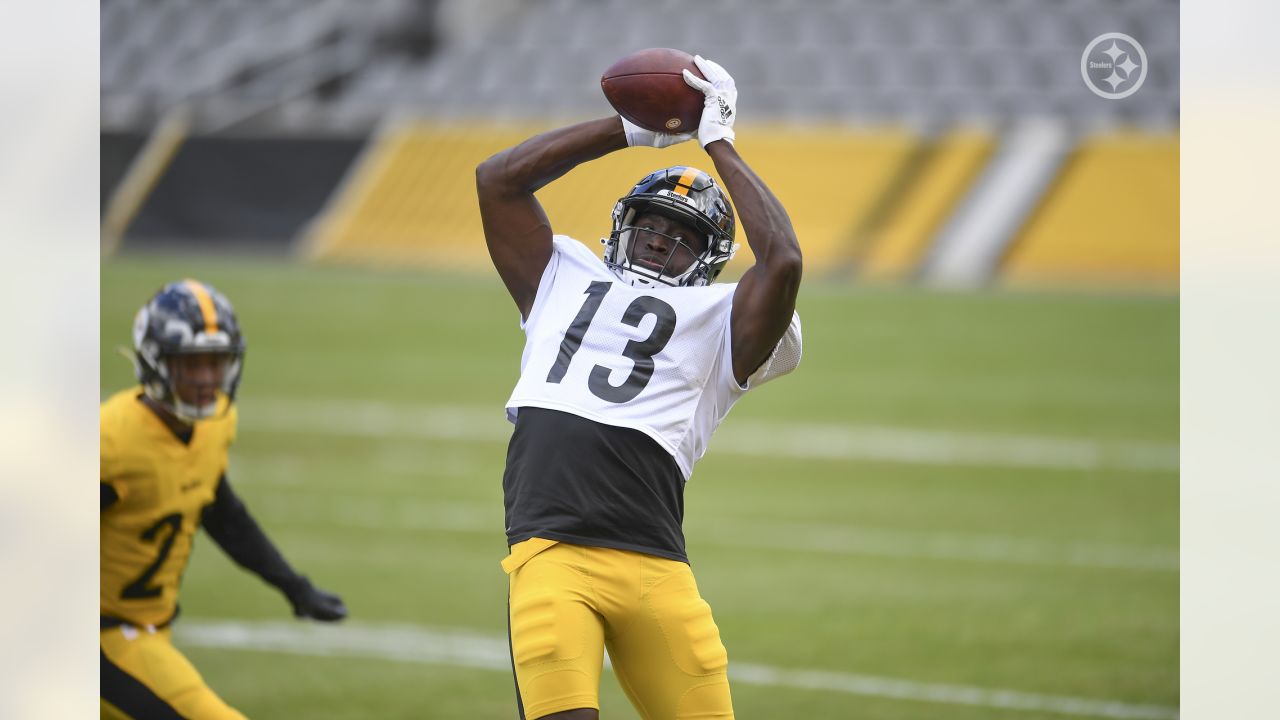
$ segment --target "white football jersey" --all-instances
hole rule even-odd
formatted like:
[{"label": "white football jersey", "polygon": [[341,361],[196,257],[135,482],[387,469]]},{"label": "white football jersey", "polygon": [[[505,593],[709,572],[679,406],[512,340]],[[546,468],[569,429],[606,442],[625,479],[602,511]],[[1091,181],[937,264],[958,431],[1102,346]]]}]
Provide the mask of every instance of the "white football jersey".
[{"label": "white football jersey", "polygon": [[730,319],[735,284],[715,284],[704,287],[634,288],[623,282],[584,245],[566,236],[553,237],[553,253],[543,274],[533,306],[522,325],[527,337],[521,360],[521,376],[507,403],[508,418],[514,423],[519,407],[532,406],[570,413],[603,424],[635,429],[648,435],[672,455],[686,480],[707,448],[711,435],[745,391],[797,368],[803,344],[798,314],[773,352],[743,387],[733,376]]}]

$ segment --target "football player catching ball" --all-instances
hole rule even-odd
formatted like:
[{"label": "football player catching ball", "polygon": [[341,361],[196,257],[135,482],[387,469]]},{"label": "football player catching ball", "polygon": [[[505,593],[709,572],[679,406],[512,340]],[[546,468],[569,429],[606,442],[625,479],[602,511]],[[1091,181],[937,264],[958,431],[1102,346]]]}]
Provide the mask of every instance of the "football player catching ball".
[{"label": "football player catching ball", "polygon": [[[732,77],[720,66],[699,57],[695,61],[705,80],[685,71],[685,81],[706,97],[697,137],[726,187],[695,167],[670,167],[649,174],[616,203],[602,260],[572,238],[554,234],[534,192],[581,164],[629,146],[665,147],[696,136],[654,133],[614,115],[537,135],[488,159],[477,168],[477,186],[485,236],[494,265],[518,307],[526,338],[519,379],[506,407],[514,425],[503,481],[509,555],[501,564],[509,576],[510,640],[521,718],[598,719],[598,689],[605,647],[621,685],[642,718],[733,718],[725,650],[708,604],[701,598],[688,562],[682,529],[684,486],[719,423],[746,391],[797,368],[801,354],[800,323],[794,309],[802,271],[801,251],[783,206],[734,148],[737,91]],[[736,284],[713,284],[737,248],[732,198],[756,261]]]}]

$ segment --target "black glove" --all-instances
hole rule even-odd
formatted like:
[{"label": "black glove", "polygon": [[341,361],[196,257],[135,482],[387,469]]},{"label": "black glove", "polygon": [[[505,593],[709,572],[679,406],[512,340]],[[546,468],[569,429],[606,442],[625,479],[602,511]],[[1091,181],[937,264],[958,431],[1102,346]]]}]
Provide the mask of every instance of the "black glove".
[{"label": "black glove", "polygon": [[326,622],[341,620],[347,616],[347,610],[340,596],[315,587],[306,577],[300,576],[299,581],[289,589],[286,596],[292,607],[295,617],[312,619]]}]

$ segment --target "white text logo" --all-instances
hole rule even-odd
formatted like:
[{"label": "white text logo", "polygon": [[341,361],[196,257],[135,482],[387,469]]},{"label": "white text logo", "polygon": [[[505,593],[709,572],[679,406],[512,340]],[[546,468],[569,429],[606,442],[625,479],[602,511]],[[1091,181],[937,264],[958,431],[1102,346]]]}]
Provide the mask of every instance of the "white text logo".
[{"label": "white text logo", "polygon": [[1119,99],[1127,97],[1137,91],[1146,79],[1148,62],[1144,49],[1134,38],[1122,33],[1105,33],[1092,40],[1083,52],[1081,59],[1081,73],[1085,83],[1096,95],[1108,99]]}]

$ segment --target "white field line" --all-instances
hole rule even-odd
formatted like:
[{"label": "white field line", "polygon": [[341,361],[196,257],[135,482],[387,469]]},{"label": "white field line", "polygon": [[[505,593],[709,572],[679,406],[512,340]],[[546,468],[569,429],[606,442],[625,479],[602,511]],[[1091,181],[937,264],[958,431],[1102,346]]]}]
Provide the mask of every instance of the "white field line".
[{"label": "white field line", "polygon": [[[869,425],[741,422],[730,420],[716,433],[709,452],[757,456],[865,460],[914,464],[1080,470],[1105,469],[1140,471],[1178,471],[1177,445],[1127,442],[1111,443],[1088,439],[955,432]],[[302,432],[342,436],[405,437],[437,440],[506,441],[512,433],[500,407],[399,405],[358,401],[246,398],[241,416],[245,428],[256,432]]]},{"label": "white field line", "polygon": [[[337,626],[298,623],[222,621],[185,619],[176,624],[175,631],[179,644],[199,647],[287,653],[310,656],[353,657],[511,672],[507,638],[463,629],[426,627],[404,624],[347,623]],[[1178,708],[1066,696],[1047,695],[972,686],[931,683],[833,671],[795,669],[731,662],[729,672],[733,682],[803,690],[816,690],[875,697],[1010,710],[1045,712],[1072,716],[1134,720],[1173,720],[1178,718]]]},{"label": "white field line", "polygon": [[[1155,546],[1077,542],[1058,544],[1001,535],[946,533],[921,533],[833,524],[790,523],[724,518],[699,518],[685,526],[690,545],[735,548],[751,547],[779,551],[894,558],[961,561],[1053,567],[1076,567],[1141,571],[1178,572],[1179,551]],[[502,524],[501,506],[494,505],[343,494],[315,498],[275,492],[261,495],[258,504],[270,511],[273,519],[359,529],[476,533],[500,536]]]}]

